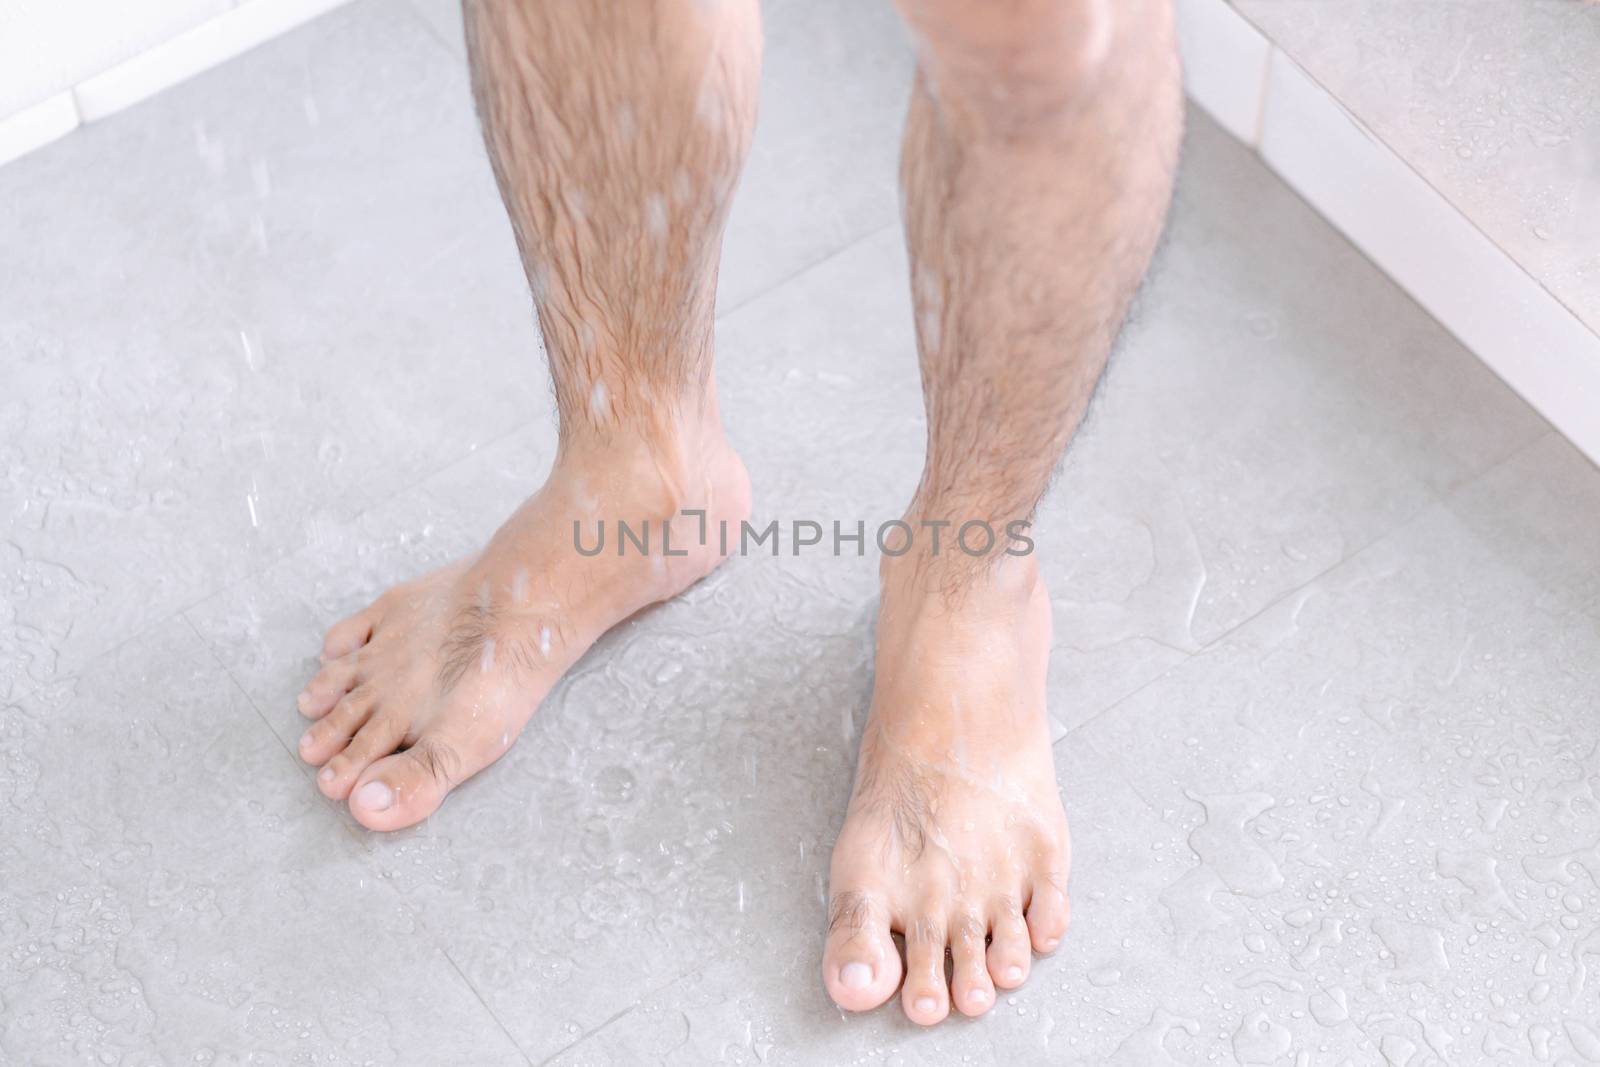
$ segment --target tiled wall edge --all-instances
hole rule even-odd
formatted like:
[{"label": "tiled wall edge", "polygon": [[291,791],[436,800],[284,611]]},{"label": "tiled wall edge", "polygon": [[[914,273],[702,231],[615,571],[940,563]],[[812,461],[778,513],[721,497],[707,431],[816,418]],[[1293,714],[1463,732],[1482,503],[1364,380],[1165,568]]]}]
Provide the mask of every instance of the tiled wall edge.
[{"label": "tiled wall edge", "polygon": [[348,0],[249,0],[210,20],[77,85],[73,90],[80,116],[86,122],[104,118],[290,30],[342,4]]},{"label": "tiled wall edge", "polygon": [[1280,50],[1225,0],[1175,0],[1187,91],[1193,102],[1242,142],[1257,149],[1266,164],[1591,459],[1600,464],[1600,336],[1596,335]]},{"label": "tiled wall edge", "polygon": [[1600,338],[1576,316],[1281,51],[1273,49],[1258,150],[1266,163],[1427,311],[1595,462],[1600,463]]},{"label": "tiled wall edge", "polygon": [[0,166],[49,143],[74,130],[81,122],[72,92],[69,89],[0,119]]},{"label": "tiled wall edge", "polygon": [[344,4],[349,0],[243,0],[235,7],[171,39],[51,97],[0,118],[0,166],[63,137],[82,124],[112,115]]}]

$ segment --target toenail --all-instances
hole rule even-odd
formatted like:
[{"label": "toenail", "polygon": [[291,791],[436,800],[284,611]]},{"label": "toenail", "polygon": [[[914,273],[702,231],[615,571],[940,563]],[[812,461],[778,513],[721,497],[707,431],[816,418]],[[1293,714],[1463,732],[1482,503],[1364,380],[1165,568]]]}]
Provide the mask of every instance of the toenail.
[{"label": "toenail", "polygon": [[296,698],[297,705],[301,710],[305,710],[311,702],[311,696],[309,691],[302,691]]},{"label": "toenail", "polygon": [[862,989],[867,987],[871,984],[873,977],[873,970],[868,964],[860,962],[852,962],[844,965],[841,969],[839,975],[841,986],[852,989]]},{"label": "toenail", "polygon": [[327,766],[322,768],[318,775],[319,781],[326,782],[331,782],[335,776],[335,772],[331,766]]},{"label": "toenail", "polygon": [[1052,938],[1045,941],[1044,946],[1045,950],[1053,950],[1059,943],[1059,939]]},{"label": "toenail", "polygon": [[932,996],[924,996],[916,999],[913,1006],[919,1014],[930,1015],[936,1012],[938,1005],[937,1001]]},{"label": "toenail", "polygon": [[312,746],[313,740],[312,732],[308,730],[300,738],[298,744],[300,749],[304,750]]},{"label": "toenail", "polygon": [[388,785],[380,781],[372,781],[365,785],[357,792],[356,801],[359,806],[371,811],[385,811],[393,804],[393,792]]},{"label": "toenail", "polygon": [[1023,977],[1023,972],[1020,966],[1013,965],[1006,970],[1006,980],[1014,982],[1021,981]]},{"label": "toenail", "polygon": [[969,1003],[977,1005],[985,1004],[989,1002],[990,998],[988,991],[981,988],[975,988],[969,992],[968,997]]}]

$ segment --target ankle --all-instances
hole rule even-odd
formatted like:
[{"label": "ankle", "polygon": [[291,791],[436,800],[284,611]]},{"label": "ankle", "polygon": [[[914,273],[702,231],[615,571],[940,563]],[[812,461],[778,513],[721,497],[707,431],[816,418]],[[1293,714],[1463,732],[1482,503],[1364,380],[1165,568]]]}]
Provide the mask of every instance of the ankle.
[{"label": "ankle", "polygon": [[562,419],[556,462],[557,467],[578,470],[626,469],[637,465],[671,474],[681,474],[717,455],[727,445],[724,431],[714,407],[708,413],[653,410],[638,416],[614,418],[600,424],[584,419]]},{"label": "ankle", "polygon": [[922,589],[941,592],[948,598],[963,599],[969,594],[1026,601],[1039,581],[1029,518],[992,517],[992,509],[972,505],[928,504],[919,493],[901,519],[898,534],[891,534],[880,563],[880,578],[886,592],[892,585],[900,590]]},{"label": "ankle", "polygon": [[1026,613],[1048,599],[1034,555],[1008,555],[1003,551],[979,557],[962,554],[914,550],[898,557],[885,555],[880,562],[881,597],[886,604],[915,609],[922,607],[980,615]]},{"label": "ankle", "polygon": [[[605,435],[564,433],[550,480],[570,492],[575,512],[595,531],[601,522],[616,537],[619,523],[658,531],[671,523],[675,545],[697,544],[699,527],[714,521],[736,522],[748,516],[750,507],[749,479],[742,462],[727,441],[719,422],[671,423],[659,419],[644,431],[634,426],[615,426]],[[682,528],[686,524],[697,529],[693,542]]]}]

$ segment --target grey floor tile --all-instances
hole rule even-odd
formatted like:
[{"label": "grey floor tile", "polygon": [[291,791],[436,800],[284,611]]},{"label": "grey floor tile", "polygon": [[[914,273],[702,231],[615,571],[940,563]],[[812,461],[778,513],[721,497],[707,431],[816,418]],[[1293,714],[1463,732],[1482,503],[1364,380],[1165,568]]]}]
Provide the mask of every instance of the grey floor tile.
[{"label": "grey floor tile", "polygon": [[1516,546],[1508,559],[1540,587],[1577,601],[1600,605],[1600,537],[1596,534],[1600,513],[1600,474],[1593,463],[1557,433],[1553,432],[1447,498],[1445,505],[1467,523],[1501,546]]},{"label": "grey floor tile", "polygon": [[85,129],[0,171],[0,356],[8,369],[0,409],[0,561],[16,592],[0,611],[0,694],[26,690],[310,540],[321,523],[340,520],[519,425],[547,402],[538,347],[515,254],[472,117],[462,68],[430,41],[423,26],[371,2],[344,9],[117,117]]},{"label": "grey floor tile", "polygon": [[[1178,648],[1207,643],[1411,516],[1423,505],[1546,432],[1542,420],[1249,154],[1200,116],[1192,117],[1169,234],[1086,427],[1050,499],[1071,526],[1081,584],[1106,591],[1094,600],[1162,610],[1141,632]],[[1078,614],[1090,639],[1129,632],[1098,608]],[[1152,575],[1147,584],[1113,585],[1135,576]],[[1104,511],[1121,533],[1106,537]],[[1171,611],[1185,602],[1187,618]]]},{"label": "grey floor tile", "polygon": [[910,91],[913,62],[908,41],[891,4],[848,0],[768,0],[762,5],[766,41],[757,129],[724,241],[718,306],[731,309],[869,232],[896,220],[898,213],[897,168],[901,129]]},{"label": "grey floor tile", "polygon": [[1559,0],[1419,4],[1408,0],[1234,0],[1236,6],[1457,208],[1592,328],[1600,331],[1600,223],[1590,206],[1600,199],[1600,80],[1600,12],[1590,5]]},{"label": "grey floor tile", "polygon": [[353,837],[312,799],[293,762],[187,624],[176,619],[104,656],[80,676],[56,681],[18,704],[0,707],[0,1011],[0,1060],[32,1067],[87,1062],[132,1064],[282,1062],[333,1064],[456,1062],[514,1064],[527,1062],[387,884],[370,872]]},{"label": "grey floor tile", "polygon": [[[1467,509],[1439,506],[1095,721],[1095,740],[1178,837],[1183,869],[1131,880],[1169,908],[1167,990],[1206,992],[1206,1003],[1170,1010],[1199,1024],[1190,1047],[1213,1058],[1267,1063],[1308,1055],[1317,1062],[1468,1063],[1586,1062],[1595,1048],[1596,989],[1588,973],[1600,936],[1594,915],[1600,814],[1595,795],[1600,747],[1600,619],[1578,609],[1594,569],[1557,575],[1544,566],[1546,544]],[[1551,509],[1545,496],[1558,482],[1524,466],[1519,482],[1496,478],[1495,504],[1549,536],[1579,520],[1596,521],[1600,472],[1587,471],[1587,497]]]},{"label": "grey floor tile", "polygon": [[318,668],[322,634],[332,622],[367,605],[389,586],[431,570],[480,547],[504,518],[542,481],[554,450],[554,424],[525,429],[487,447],[347,522],[323,524],[314,544],[270,566],[262,574],[189,609],[186,615],[209,642],[291,752],[307,724],[296,709],[295,696]]},{"label": "grey floor tile", "polygon": [[[898,217],[897,165],[901,131],[912,79],[913,59],[908,39],[891,4],[835,0],[764,0],[763,11],[764,50],[757,129],[725,237],[718,306],[729,310]],[[465,60],[460,0],[409,0],[451,53]]]}]

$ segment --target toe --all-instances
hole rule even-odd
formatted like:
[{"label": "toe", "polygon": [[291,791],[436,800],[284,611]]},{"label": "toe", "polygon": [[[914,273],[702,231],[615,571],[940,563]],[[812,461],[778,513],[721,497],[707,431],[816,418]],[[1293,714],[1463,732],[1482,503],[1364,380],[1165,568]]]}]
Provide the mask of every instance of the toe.
[{"label": "toe", "polygon": [[422,821],[437,809],[452,787],[481,768],[464,766],[459,747],[436,735],[425,734],[406,750],[377,761],[359,777],[350,795],[349,807],[356,820],[370,829],[384,831],[400,829]]},{"label": "toe", "polygon": [[317,774],[317,784],[322,793],[333,800],[346,800],[358,779],[374,762],[395,752],[405,735],[406,721],[387,707],[378,707],[371,712],[367,720],[344,750],[332,756]]},{"label": "toe", "polygon": [[309,763],[321,766],[336,754],[344,750],[354,735],[368,721],[375,705],[375,696],[369,686],[358,686],[341,698],[331,711],[310,726],[300,738],[298,748],[302,759]]},{"label": "toe", "polygon": [[297,706],[303,716],[314,719],[324,716],[357,684],[357,656],[353,653],[325,662],[319,670],[307,684],[297,699]]},{"label": "toe", "polygon": [[995,986],[1004,989],[1012,989],[1022,984],[1027,978],[1031,965],[1030,932],[1015,897],[1006,897],[997,901],[991,909],[991,937],[986,959],[988,972]]},{"label": "toe", "polygon": [[902,991],[903,1009],[910,1020],[921,1025],[932,1025],[943,1020],[949,1012],[948,993],[944,964],[946,941],[944,920],[933,916],[945,914],[943,909],[929,909],[923,917],[911,923],[906,932],[906,978]]},{"label": "toe", "polygon": [[824,984],[834,1003],[849,1011],[865,1011],[881,1005],[894,993],[901,976],[901,961],[891,936],[887,910],[876,896],[858,889],[836,890],[830,905],[830,923],[823,961]]},{"label": "toe", "polygon": [[1050,953],[1057,948],[1069,924],[1070,910],[1068,900],[1061,887],[1065,885],[1065,875],[1058,877],[1044,877],[1035,882],[1026,915],[1026,921],[1033,949],[1042,954]]},{"label": "toe", "polygon": [[969,911],[958,915],[952,922],[950,944],[953,963],[952,968],[951,994],[955,1007],[966,1016],[977,1016],[983,1014],[994,1004],[995,995],[985,961],[985,944],[987,936],[987,923],[978,913]]},{"label": "toe", "polygon": [[376,602],[363,610],[337,622],[326,632],[321,657],[326,661],[349,655],[368,642],[371,636],[379,614],[378,603]]}]

